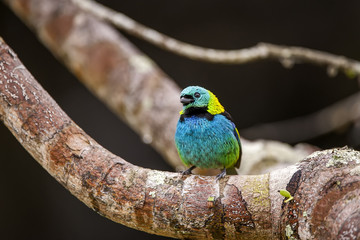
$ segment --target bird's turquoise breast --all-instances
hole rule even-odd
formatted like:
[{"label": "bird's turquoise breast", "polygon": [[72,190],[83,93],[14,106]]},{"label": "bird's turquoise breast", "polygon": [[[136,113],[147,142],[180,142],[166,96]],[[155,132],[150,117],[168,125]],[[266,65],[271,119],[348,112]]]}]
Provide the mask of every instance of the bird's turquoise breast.
[{"label": "bird's turquoise breast", "polygon": [[240,148],[239,143],[234,134],[234,126],[231,121],[227,119],[224,115],[218,114],[217,113],[211,121],[204,117],[193,116],[182,119],[183,121],[179,120],[175,136],[175,142],[181,159],[186,166],[193,165],[200,168],[227,168],[233,166],[239,158]]}]

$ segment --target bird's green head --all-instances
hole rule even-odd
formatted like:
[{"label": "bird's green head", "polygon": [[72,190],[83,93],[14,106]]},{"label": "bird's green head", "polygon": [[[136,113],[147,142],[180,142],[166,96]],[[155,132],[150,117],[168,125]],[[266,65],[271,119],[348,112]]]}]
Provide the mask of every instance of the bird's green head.
[{"label": "bird's green head", "polygon": [[208,112],[214,115],[219,114],[225,111],[223,107],[220,103],[215,95],[210,91],[202,87],[198,86],[191,86],[187,87],[181,92],[180,97],[180,101],[183,105],[183,110],[179,114],[183,114],[186,109],[193,108],[207,108]]}]

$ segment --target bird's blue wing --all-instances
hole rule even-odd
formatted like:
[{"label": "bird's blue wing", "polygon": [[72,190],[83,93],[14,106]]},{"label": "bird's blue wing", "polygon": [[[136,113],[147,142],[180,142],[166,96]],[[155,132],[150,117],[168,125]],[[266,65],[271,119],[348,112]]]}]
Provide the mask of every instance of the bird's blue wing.
[{"label": "bird's blue wing", "polygon": [[233,133],[235,137],[237,140],[239,147],[239,158],[234,166],[237,168],[241,167],[240,166],[242,153],[242,149],[240,141],[240,136],[238,131],[236,127],[231,118],[230,114],[226,113],[230,116],[230,120],[233,128]]},{"label": "bird's blue wing", "polygon": [[240,138],[239,132],[238,131],[234,123],[232,122],[231,122],[233,127],[233,131],[234,129],[233,133],[235,136],[238,142],[240,147],[241,147]]},{"label": "bird's blue wing", "polygon": [[240,156],[241,154],[241,149],[240,136],[238,131],[231,116],[228,112],[225,111],[221,114],[223,115],[231,122],[233,129],[233,133],[238,142],[240,149]]}]

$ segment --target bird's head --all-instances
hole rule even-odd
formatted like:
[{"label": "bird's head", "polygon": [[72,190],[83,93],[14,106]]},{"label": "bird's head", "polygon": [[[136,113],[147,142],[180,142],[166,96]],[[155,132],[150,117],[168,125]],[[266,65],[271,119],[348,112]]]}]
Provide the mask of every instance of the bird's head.
[{"label": "bird's head", "polygon": [[219,102],[217,98],[213,93],[206,89],[202,87],[198,86],[191,86],[187,87],[181,92],[180,97],[180,101],[183,105],[183,110],[179,113],[182,114],[186,109],[193,108],[206,108],[208,112],[214,115],[217,114],[224,112],[224,108],[223,107]]}]

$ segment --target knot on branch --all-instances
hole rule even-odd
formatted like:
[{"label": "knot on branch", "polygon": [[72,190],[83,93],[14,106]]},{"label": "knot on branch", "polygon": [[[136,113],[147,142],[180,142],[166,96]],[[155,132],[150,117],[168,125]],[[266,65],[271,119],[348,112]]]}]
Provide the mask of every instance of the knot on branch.
[{"label": "knot on branch", "polygon": [[293,195],[294,200],[282,204],[281,229],[284,229],[283,236],[289,239],[357,239],[360,233],[360,191],[360,153],[356,151],[346,148],[316,152],[308,157],[298,165],[299,170],[294,173],[287,186],[287,190]]}]

